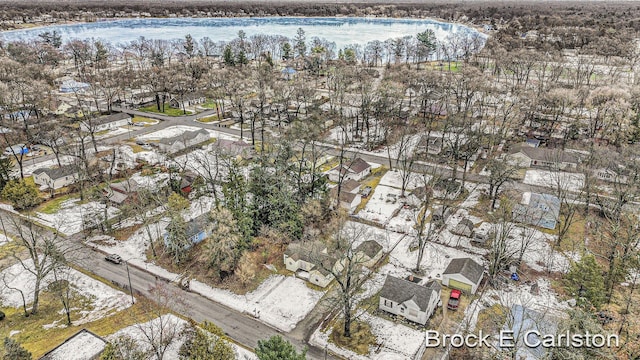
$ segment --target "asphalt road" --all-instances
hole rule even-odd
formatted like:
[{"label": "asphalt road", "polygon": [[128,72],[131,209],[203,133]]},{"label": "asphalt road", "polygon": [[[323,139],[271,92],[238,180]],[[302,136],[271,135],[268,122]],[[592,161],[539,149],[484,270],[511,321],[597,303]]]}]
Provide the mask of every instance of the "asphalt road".
[{"label": "asphalt road", "polygon": [[[70,237],[63,237],[63,241],[68,241],[81,245],[74,248],[73,252],[68,255],[68,261],[109,281],[120,287],[127,287],[130,282],[136,296],[142,295],[153,300],[151,290],[161,282],[168,285],[180,301],[171,309],[199,322],[206,320],[212,322],[221,328],[234,341],[250,349],[256,348],[258,340],[265,339],[277,334],[288,340],[300,350],[308,348],[307,358],[317,360],[325,358],[324,349],[310,346],[297,338],[270,327],[248,315],[242,313],[206,298],[198,294],[187,291],[152,274],[143,269],[123,263],[115,264],[106,261],[104,253],[82,244],[83,237],[80,232]],[[7,232],[17,237],[15,214],[0,209],[0,217]],[[43,235],[50,234],[50,230],[42,228]],[[328,353],[326,359],[338,359]]]}]

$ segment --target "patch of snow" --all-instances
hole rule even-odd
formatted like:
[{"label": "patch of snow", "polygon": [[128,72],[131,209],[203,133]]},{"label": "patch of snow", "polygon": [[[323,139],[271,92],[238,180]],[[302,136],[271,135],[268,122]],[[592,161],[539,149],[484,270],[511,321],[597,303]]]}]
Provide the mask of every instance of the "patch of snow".
[{"label": "patch of snow", "polygon": [[[80,199],[71,199],[61,203],[61,207],[59,211],[53,214],[47,214],[36,212],[36,220],[44,225],[52,228],[66,235],[72,235],[81,231],[87,226],[91,226],[100,223],[103,219],[106,205],[94,201],[82,204],[77,204]],[[114,217],[120,212],[116,207],[108,207],[106,210],[108,220]]]},{"label": "patch of snow", "polygon": [[[81,295],[90,299],[92,309],[88,311],[80,310],[74,314],[80,314],[81,318],[73,320],[75,325],[91,322],[131,306],[130,296],[126,294],[71,268],[64,268],[58,274],[58,278],[68,280],[72,285],[73,289]],[[20,289],[24,294],[27,305],[32,302],[35,289],[35,276],[24,268],[21,264],[17,263],[5,269],[1,273],[9,287]],[[3,283],[0,287],[0,292],[4,306],[21,307],[23,303],[20,293],[7,287]],[[41,281],[40,288],[45,289],[54,279],[55,274],[51,273]],[[33,263],[30,259],[24,261],[25,266],[32,269]]]},{"label": "patch of snow", "polygon": [[538,170],[527,170],[523,179],[523,183],[527,184],[552,188],[556,188],[559,184],[563,189],[571,191],[579,191],[583,188],[585,179],[584,174],[561,172]]},{"label": "patch of snow", "polygon": [[8,243],[13,240],[11,238],[6,236],[6,234],[0,234],[0,246],[4,245]]},{"label": "patch of snow", "polygon": [[48,355],[48,359],[53,360],[83,360],[90,359],[102,352],[106,345],[105,341],[87,332],[82,332],[71,339],[65,342]]},{"label": "patch of snow", "polygon": [[151,133],[138,136],[137,139],[152,140],[157,140],[165,138],[170,138],[174,137],[179,136],[188,131],[197,131],[202,128],[191,126],[177,125],[175,126],[171,126]]},{"label": "patch of snow", "polygon": [[402,205],[401,191],[387,186],[379,185],[372,192],[365,208],[358,212],[357,215],[360,218],[386,225],[393,216],[395,211],[397,211]]},{"label": "patch of snow", "polygon": [[[405,174],[402,170],[395,169],[387,172],[381,179],[379,184],[381,185],[393,187],[400,189],[402,188],[402,179]],[[404,190],[410,191],[418,187],[424,186],[425,179],[427,183],[431,180],[432,176],[427,175],[426,180],[421,174],[410,172],[412,173],[407,174],[408,179]]]},{"label": "patch of snow", "polygon": [[245,295],[238,295],[226,290],[214,288],[195,280],[190,282],[190,290],[217,302],[221,303],[234,309],[254,316],[261,321],[284,331],[290,331],[313,309],[324,293],[310,289],[304,281],[293,276],[287,277],[280,275],[272,275],[255,290]]}]

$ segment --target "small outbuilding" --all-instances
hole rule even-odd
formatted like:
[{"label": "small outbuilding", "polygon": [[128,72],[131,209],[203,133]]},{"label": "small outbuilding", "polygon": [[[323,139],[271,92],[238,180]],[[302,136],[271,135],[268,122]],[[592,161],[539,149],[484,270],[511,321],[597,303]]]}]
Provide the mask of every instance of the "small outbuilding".
[{"label": "small outbuilding", "polygon": [[475,294],[482,280],[484,272],[484,267],[470,258],[458,258],[452,260],[442,274],[442,281],[443,285],[463,291],[470,294]]}]

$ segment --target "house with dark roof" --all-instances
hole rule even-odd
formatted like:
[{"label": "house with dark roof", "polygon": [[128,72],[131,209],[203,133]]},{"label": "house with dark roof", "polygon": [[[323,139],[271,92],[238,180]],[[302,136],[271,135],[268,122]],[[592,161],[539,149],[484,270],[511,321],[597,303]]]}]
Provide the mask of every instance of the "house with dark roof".
[{"label": "house with dark roof", "polygon": [[442,275],[442,284],[446,286],[460,290],[471,294],[475,294],[482,280],[484,273],[484,267],[470,258],[459,258],[455,259],[452,259]]},{"label": "house with dark roof", "polygon": [[160,139],[157,145],[159,149],[167,153],[171,154],[185,149],[196,145],[209,140],[210,136],[208,131],[204,129],[200,129],[198,130],[190,131],[186,131],[180,135],[175,136],[173,137]]},{"label": "house with dark roof", "polygon": [[98,335],[86,329],[82,329],[67,339],[61,344],[57,346],[38,359],[43,360],[94,360],[99,359],[106,346],[107,341]]},{"label": "house with dark roof", "polygon": [[474,230],[474,225],[472,221],[467,218],[463,218],[451,231],[451,233],[457,235],[471,238],[472,236],[473,238]]},{"label": "house with dark roof", "polygon": [[338,205],[346,210],[350,213],[353,213],[362,200],[362,196],[358,193],[348,192],[341,188],[339,199],[336,199],[337,195],[337,186],[331,189],[329,195],[333,202],[334,207]]},{"label": "house with dark roof", "polygon": [[509,163],[525,168],[536,167],[553,168],[563,170],[574,170],[577,168],[579,160],[575,154],[559,149],[553,149],[537,147],[534,147],[526,143],[513,146],[506,158]]},{"label": "house with dark roof", "polygon": [[341,191],[347,192],[350,193],[359,193],[360,191],[361,185],[359,182],[352,179],[346,179],[348,180],[342,182],[341,187]]},{"label": "house with dark roof", "polygon": [[286,269],[295,273],[299,277],[307,280],[312,283],[321,287],[326,287],[334,278],[329,269],[336,270],[337,259],[329,255],[326,246],[318,240],[312,242],[295,242],[288,245],[283,256]]},{"label": "house with dark roof", "polygon": [[520,204],[515,204],[512,210],[512,216],[514,221],[542,227],[548,229],[554,229],[556,228],[559,216],[561,203],[558,197],[550,194],[545,194],[526,192],[524,192]]},{"label": "house with dark roof", "polygon": [[375,265],[382,257],[383,253],[383,247],[379,243],[374,240],[368,240],[363,242],[355,249],[356,255],[358,259],[358,263],[360,263],[364,266],[371,267]]},{"label": "house with dark roof", "polygon": [[341,165],[338,165],[332,169],[327,172],[328,176],[331,181],[336,182],[340,181],[341,178],[343,182],[344,181],[350,179],[357,181],[360,181],[371,173],[371,165],[367,163],[367,162],[360,158],[357,158],[352,161]]},{"label": "house with dark roof", "polygon": [[103,116],[93,119],[85,119],[80,122],[81,130],[86,131],[91,131],[95,132],[114,129],[131,124],[132,118],[129,114],[123,113],[115,113],[108,115]]},{"label": "house with dark roof", "polygon": [[35,184],[39,185],[43,189],[49,188],[50,189],[58,189],[72,184],[76,182],[78,178],[78,173],[76,167],[72,166],[63,166],[56,168],[39,168],[32,172]]},{"label": "house with dark roof", "polygon": [[193,106],[207,102],[206,101],[206,97],[196,94],[188,94],[181,97],[174,97],[169,100],[169,105],[171,108],[182,109],[191,106]]},{"label": "house with dark roof", "polygon": [[238,157],[244,159],[249,159],[252,157],[255,150],[251,144],[247,143],[242,140],[238,140],[218,139],[213,146],[218,148],[227,155]]},{"label": "house with dark roof", "polygon": [[436,155],[441,153],[443,146],[442,137],[430,135],[431,136],[423,135],[420,139],[416,145],[415,150],[416,154],[432,154]]},{"label": "house with dark roof", "polygon": [[114,203],[118,204],[122,204],[126,202],[136,201],[139,188],[139,184],[134,180],[128,180],[116,183],[111,183],[108,188],[104,190],[107,198]]},{"label": "house with dark roof", "polygon": [[420,285],[411,281],[387,275],[385,282],[380,292],[379,309],[407,319],[418,324],[425,325],[434,312],[437,307],[441,305],[441,286],[437,281],[433,280],[424,285]]}]

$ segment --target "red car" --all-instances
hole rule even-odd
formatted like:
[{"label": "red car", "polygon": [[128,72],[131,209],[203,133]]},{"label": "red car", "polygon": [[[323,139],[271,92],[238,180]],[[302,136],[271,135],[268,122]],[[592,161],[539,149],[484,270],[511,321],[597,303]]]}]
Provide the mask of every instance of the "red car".
[{"label": "red car", "polygon": [[451,292],[447,307],[450,310],[457,310],[457,309],[459,305],[461,295],[461,291],[459,290],[453,289]]}]

